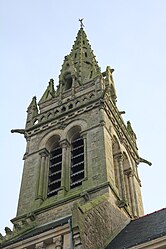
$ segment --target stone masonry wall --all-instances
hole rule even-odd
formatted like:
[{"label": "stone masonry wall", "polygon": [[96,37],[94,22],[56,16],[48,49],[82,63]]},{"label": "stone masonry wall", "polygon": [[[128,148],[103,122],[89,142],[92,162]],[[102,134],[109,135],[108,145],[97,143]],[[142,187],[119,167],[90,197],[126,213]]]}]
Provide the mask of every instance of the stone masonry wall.
[{"label": "stone masonry wall", "polygon": [[115,202],[114,196],[111,194],[109,200],[106,195],[98,197],[92,201],[77,209],[78,217],[77,219],[83,246],[84,249],[103,249],[117,233],[121,231],[123,228],[130,220],[123,210],[118,208]]}]

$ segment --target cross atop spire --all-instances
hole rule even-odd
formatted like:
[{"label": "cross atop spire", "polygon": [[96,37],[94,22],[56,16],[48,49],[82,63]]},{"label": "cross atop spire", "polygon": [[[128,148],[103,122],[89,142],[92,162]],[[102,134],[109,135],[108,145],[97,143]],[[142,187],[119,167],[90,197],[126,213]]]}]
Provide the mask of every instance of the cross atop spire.
[{"label": "cross atop spire", "polygon": [[85,18],[80,18],[82,19],[79,19],[80,24],[80,28],[83,28],[84,27],[83,20]]}]

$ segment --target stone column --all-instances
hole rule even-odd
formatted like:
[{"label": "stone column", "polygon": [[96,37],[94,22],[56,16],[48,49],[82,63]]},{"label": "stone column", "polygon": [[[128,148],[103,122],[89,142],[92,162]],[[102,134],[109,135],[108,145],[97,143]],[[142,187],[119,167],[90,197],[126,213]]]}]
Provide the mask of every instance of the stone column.
[{"label": "stone column", "polygon": [[121,197],[123,202],[125,203],[126,201],[126,194],[125,181],[124,176],[123,161],[123,155],[124,154],[120,153],[117,155],[117,159],[119,168],[120,181],[121,185],[122,196]]},{"label": "stone column", "polygon": [[130,169],[126,169],[125,171],[124,169],[124,176],[125,182],[126,192],[126,196],[128,203],[130,207],[132,206],[131,203],[131,196],[129,182],[129,173]]},{"label": "stone column", "polygon": [[75,77],[76,76],[72,75],[72,96],[76,95],[75,94]]},{"label": "stone column", "polygon": [[44,188],[46,187],[44,183],[44,182],[48,180],[46,179],[45,179],[47,167],[46,166],[47,158],[49,154],[47,150],[45,149],[44,149],[39,152],[39,153],[41,157],[39,168],[38,184],[37,188],[36,199],[41,200],[39,201],[43,201],[45,197],[44,194],[45,194],[45,190]]},{"label": "stone column", "polygon": [[67,180],[69,176],[69,172],[68,167],[69,167],[69,163],[67,159],[67,149],[69,146],[69,142],[65,139],[61,141],[59,142],[61,143],[59,143],[62,148],[62,163],[61,178],[61,190],[63,191],[59,191],[60,194],[65,193],[65,192],[68,188],[68,184]]},{"label": "stone column", "polygon": [[55,245],[55,249],[63,249],[63,244],[62,235],[60,235],[58,236],[54,238],[53,237],[53,242]]},{"label": "stone column", "polygon": [[120,175],[119,166],[117,158],[118,158],[117,155],[113,155],[114,170],[115,172],[114,171],[115,177],[115,183],[118,190],[118,193],[121,198],[122,196],[122,191],[121,186]]},{"label": "stone column", "polygon": [[134,174],[132,170],[131,169],[128,175],[129,183],[130,194],[131,200],[131,201],[133,216],[136,217],[137,217],[136,203],[135,194],[136,189],[135,191],[134,180]]},{"label": "stone column", "polygon": [[60,102],[62,99],[62,80],[60,80],[59,83],[60,90],[59,92]]}]

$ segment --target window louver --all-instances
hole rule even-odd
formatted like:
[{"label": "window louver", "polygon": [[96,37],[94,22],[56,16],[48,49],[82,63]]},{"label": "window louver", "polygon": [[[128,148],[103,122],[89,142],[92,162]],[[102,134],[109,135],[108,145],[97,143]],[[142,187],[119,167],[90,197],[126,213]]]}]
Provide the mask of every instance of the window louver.
[{"label": "window louver", "polygon": [[81,185],[84,178],[84,143],[83,139],[79,137],[79,138],[76,139],[72,141],[71,148],[71,184],[71,188],[77,187],[77,186]]},{"label": "window louver", "polygon": [[61,186],[61,179],[62,161],[62,148],[60,147],[55,147],[50,153],[50,163],[49,168],[48,185],[48,192],[47,196],[50,197],[56,195],[57,195],[58,192]]}]

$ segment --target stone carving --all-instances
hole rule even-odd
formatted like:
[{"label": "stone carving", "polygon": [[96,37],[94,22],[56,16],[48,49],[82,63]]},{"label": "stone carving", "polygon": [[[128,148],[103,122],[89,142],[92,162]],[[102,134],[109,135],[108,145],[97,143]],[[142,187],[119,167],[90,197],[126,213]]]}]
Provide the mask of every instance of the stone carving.
[{"label": "stone carving", "polygon": [[6,236],[7,235],[11,235],[12,234],[12,230],[8,227],[5,227]]},{"label": "stone carving", "polygon": [[55,245],[55,249],[62,249],[63,248],[63,244],[62,235],[61,235],[59,236],[58,236],[54,238],[53,237],[53,242]]},{"label": "stone carving", "polygon": [[13,129],[12,128],[11,133],[14,133],[25,134],[25,129]]},{"label": "stone carving", "polygon": [[36,244],[35,249],[45,249],[46,247],[45,248],[45,243],[43,242],[39,242],[41,243]]}]

